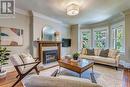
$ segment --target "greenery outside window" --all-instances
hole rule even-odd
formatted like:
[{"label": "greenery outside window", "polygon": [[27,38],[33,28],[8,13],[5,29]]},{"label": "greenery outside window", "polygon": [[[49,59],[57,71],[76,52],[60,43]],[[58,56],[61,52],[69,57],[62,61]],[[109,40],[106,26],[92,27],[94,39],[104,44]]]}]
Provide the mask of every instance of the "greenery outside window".
[{"label": "greenery outside window", "polygon": [[105,48],[103,49],[108,48],[108,42],[109,44],[108,40],[109,42],[108,34],[109,36],[108,32],[109,34],[108,29],[108,27],[104,27],[102,28],[94,29],[93,32],[93,41],[94,39],[93,44],[94,48]]},{"label": "greenery outside window", "polygon": [[119,24],[117,25],[112,27],[112,46],[115,50],[116,49],[121,52],[125,52],[125,39],[124,28],[123,24]]},{"label": "greenery outside window", "polygon": [[81,30],[81,35],[80,33],[81,37],[80,35],[81,39],[80,37],[81,41],[81,48],[91,48],[91,30]]}]

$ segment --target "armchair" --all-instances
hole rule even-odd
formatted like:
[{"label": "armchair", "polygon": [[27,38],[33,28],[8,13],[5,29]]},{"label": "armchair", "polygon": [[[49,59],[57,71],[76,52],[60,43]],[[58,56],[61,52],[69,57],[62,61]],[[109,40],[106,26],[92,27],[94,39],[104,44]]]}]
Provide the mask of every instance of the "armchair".
[{"label": "armchair", "polygon": [[39,72],[37,68],[37,66],[40,62],[37,58],[36,60],[31,57],[31,55],[29,56],[25,55],[27,56],[24,55],[26,54],[22,55],[15,54],[11,56],[10,59],[16,70],[18,74],[16,77],[20,77],[18,79],[12,86],[13,87],[27,75],[34,69],[35,70],[38,75],[39,73]]}]

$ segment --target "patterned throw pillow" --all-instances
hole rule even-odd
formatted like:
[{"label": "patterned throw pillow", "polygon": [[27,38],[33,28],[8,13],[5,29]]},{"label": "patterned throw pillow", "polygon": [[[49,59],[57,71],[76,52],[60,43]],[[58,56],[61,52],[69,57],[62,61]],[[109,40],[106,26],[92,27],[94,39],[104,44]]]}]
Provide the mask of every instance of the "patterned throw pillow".
[{"label": "patterned throw pillow", "polygon": [[87,53],[87,49],[86,48],[82,48],[81,54],[86,55]]},{"label": "patterned throw pillow", "polygon": [[99,56],[106,57],[108,57],[109,49],[103,50],[105,49],[102,49]]},{"label": "patterned throw pillow", "polygon": [[94,55],[94,49],[87,49],[87,55]]},{"label": "patterned throw pillow", "polygon": [[108,57],[115,58],[116,58],[116,56],[118,53],[118,51],[114,49],[110,49],[108,55]]},{"label": "patterned throw pillow", "polygon": [[35,62],[35,61],[32,56],[28,53],[22,53],[19,55],[24,64],[29,63]]},{"label": "patterned throw pillow", "polygon": [[99,48],[95,48],[94,51],[95,56],[99,56],[101,51],[101,49]]}]

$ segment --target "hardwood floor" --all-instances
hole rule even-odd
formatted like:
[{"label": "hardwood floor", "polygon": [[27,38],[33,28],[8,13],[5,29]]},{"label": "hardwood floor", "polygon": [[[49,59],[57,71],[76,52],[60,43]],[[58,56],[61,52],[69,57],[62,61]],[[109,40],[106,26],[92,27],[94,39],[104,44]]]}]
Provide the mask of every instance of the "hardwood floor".
[{"label": "hardwood floor", "polygon": [[[15,71],[13,72],[8,73],[6,78],[2,79],[0,79],[0,87],[11,87],[12,85],[17,79],[16,77],[17,73]],[[124,70],[123,79],[122,84],[123,82],[123,86],[121,87],[130,87],[130,70]],[[15,87],[23,87],[23,86],[21,82]]]},{"label": "hardwood floor", "polygon": [[[13,72],[7,73],[7,74],[6,78],[2,79],[0,79],[0,87],[10,87],[14,84],[17,79],[16,77],[17,73],[15,71]],[[22,83],[21,82],[19,83],[18,84],[16,87],[23,87]]]},{"label": "hardwood floor", "polygon": [[124,69],[123,80],[123,86],[121,87],[130,87],[130,70],[126,69],[125,71]]}]

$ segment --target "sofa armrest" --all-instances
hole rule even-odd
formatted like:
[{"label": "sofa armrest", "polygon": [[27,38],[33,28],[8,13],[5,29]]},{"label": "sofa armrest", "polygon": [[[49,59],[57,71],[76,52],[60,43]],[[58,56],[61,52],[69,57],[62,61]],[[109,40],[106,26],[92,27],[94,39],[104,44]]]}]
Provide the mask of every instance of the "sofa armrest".
[{"label": "sofa armrest", "polygon": [[119,65],[120,55],[119,53],[118,56],[117,54],[115,58],[116,62],[117,67]]}]

